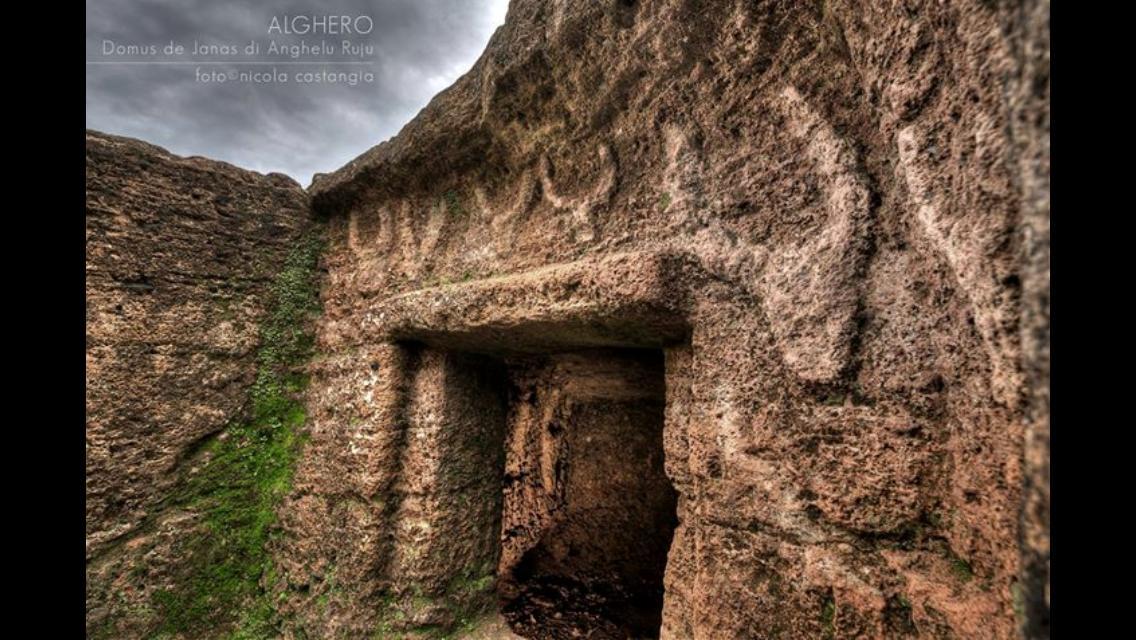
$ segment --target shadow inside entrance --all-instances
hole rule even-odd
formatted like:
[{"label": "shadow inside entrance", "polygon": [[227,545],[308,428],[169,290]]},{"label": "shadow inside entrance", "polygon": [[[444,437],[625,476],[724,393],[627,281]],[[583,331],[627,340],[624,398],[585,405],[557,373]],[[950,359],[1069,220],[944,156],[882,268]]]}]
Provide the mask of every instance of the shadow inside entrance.
[{"label": "shadow inside entrance", "polygon": [[676,494],[664,472],[662,431],[665,405],[663,355],[659,350],[606,349],[532,357],[506,362],[510,384],[501,555],[498,571],[498,593],[502,612],[514,631],[530,639],[588,638],[592,639],[658,638],[663,601],[663,575],[676,520]]}]

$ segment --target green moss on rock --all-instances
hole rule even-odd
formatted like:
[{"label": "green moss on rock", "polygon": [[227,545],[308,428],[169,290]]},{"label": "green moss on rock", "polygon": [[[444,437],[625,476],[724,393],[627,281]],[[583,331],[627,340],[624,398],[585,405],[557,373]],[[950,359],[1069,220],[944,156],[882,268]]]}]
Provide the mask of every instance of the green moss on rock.
[{"label": "green moss on rock", "polygon": [[185,570],[177,585],[155,593],[152,604],[159,615],[158,635],[225,636],[238,640],[277,637],[276,615],[266,588],[274,580],[275,570],[267,548],[275,526],[277,504],[291,489],[293,471],[303,439],[302,428],[307,418],[301,396],[308,380],[301,368],[311,357],[313,345],[312,320],[319,310],[317,267],[323,243],[319,230],[314,230],[290,253],[280,273],[275,277],[260,334],[257,378],[250,393],[249,411],[206,446],[205,462],[171,498],[173,505],[202,514],[203,524],[195,537],[187,541],[182,550]]}]

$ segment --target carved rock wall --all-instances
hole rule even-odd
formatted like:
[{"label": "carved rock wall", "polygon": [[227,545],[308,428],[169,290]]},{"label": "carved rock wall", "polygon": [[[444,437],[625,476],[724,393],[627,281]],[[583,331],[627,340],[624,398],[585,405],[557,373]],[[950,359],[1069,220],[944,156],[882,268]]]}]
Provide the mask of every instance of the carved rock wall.
[{"label": "carved rock wall", "polygon": [[[520,346],[538,353],[606,346],[657,346],[666,348],[665,467],[678,495],[678,523],[667,564],[663,638],[1016,637],[1020,615],[1022,453],[1027,397],[1039,383],[1022,372],[1023,190],[1010,122],[1042,108],[1036,99],[1010,105],[1008,85],[1023,74],[1016,6],[979,2],[791,3],[693,0],[588,2],[514,0],[507,20],[471,72],[435,99],[402,133],[312,185],[313,206],[330,227],[329,277],[319,341],[326,362],[312,389],[316,426],[300,489],[285,508],[294,544],[285,550],[297,634],[360,633],[382,627],[414,631],[406,619],[412,587],[396,587],[375,554],[399,528],[399,517],[372,506],[401,477],[399,433],[407,385],[404,341],[423,341],[438,349],[498,353]],[[324,565],[360,565],[367,566],[329,587],[320,583]],[[621,271],[626,256],[665,256],[658,269]],[[301,603],[327,592],[334,598],[334,614],[312,614]]]},{"label": "carved rock wall", "polygon": [[[267,288],[314,214],[328,226],[327,271],[300,458],[267,546],[274,568],[254,576],[283,638],[511,636],[500,621],[472,630],[526,590],[527,578],[658,581],[625,541],[654,518],[670,537],[652,624],[663,638],[1048,638],[1049,586],[1049,235],[1048,2],[783,2],[743,0],[512,0],[507,20],[474,68],[393,138],[302,191],[295,183],[93,132],[87,136],[88,330],[87,519],[89,636],[144,637],[155,629],[154,595],[177,581],[183,543],[203,526],[201,514],[165,500],[175,485],[202,468],[210,442],[247,406]],[[530,637],[572,637],[584,616],[511,623]],[[608,554],[625,570],[603,577],[595,558]],[[628,492],[654,497],[657,509],[616,499]]]}]

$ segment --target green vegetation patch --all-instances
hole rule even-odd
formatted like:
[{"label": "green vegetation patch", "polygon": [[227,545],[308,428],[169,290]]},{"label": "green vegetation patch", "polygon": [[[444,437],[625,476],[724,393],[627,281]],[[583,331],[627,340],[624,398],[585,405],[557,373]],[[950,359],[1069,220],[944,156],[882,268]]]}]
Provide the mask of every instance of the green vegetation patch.
[{"label": "green vegetation patch", "polygon": [[293,472],[302,441],[301,429],[307,419],[301,397],[308,380],[302,369],[313,353],[312,319],[319,311],[317,268],[324,241],[316,229],[290,252],[280,273],[275,277],[261,328],[257,378],[250,393],[250,411],[206,446],[206,462],[171,498],[175,506],[194,511],[204,516],[200,534],[184,543],[181,562],[187,572],[175,587],[155,593],[153,605],[160,618],[158,634],[227,637],[237,640],[277,637],[276,615],[264,586],[276,582],[275,570],[267,548],[274,528],[276,505],[291,489]]},{"label": "green vegetation patch", "polygon": [[830,595],[824,599],[821,614],[821,619],[822,633],[824,638],[835,638],[835,627],[836,605],[834,598]]},{"label": "green vegetation patch", "polygon": [[951,560],[951,568],[956,578],[963,582],[968,582],[974,578],[974,571],[972,565],[966,560],[956,555],[952,555]]},{"label": "green vegetation patch", "polygon": [[466,216],[466,211],[461,201],[460,196],[456,190],[448,190],[443,197],[443,203],[446,211],[451,218],[462,218]]}]

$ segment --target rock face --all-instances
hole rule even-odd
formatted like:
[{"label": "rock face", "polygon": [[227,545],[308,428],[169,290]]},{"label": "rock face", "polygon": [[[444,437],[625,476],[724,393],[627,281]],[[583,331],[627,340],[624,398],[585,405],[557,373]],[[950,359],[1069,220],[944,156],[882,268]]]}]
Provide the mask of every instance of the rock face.
[{"label": "rock face", "polygon": [[[525,362],[572,359],[603,370],[608,353],[639,349],[663,371],[662,466],[676,495],[674,533],[662,571],[665,595],[656,606],[663,638],[1018,637],[1032,586],[1022,583],[1023,473],[1048,475],[1033,462],[1023,471],[1023,439],[1036,392],[1048,383],[1024,367],[1023,336],[1023,287],[1035,296],[1048,287],[1048,257],[1027,260],[1026,221],[1021,148],[1047,138],[1048,53],[1028,71],[1022,46],[1048,6],[974,2],[818,3],[513,1],[508,18],[474,68],[399,134],[311,187],[314,210],[330,224],[329,276],[318,342],[324,359],[312,385],[313,436],[282,514],[287,532],[282,542],[289,635],[419,634],[458,623],[493,605],[464,589],[497,581],[498,602],[515,630],[530,637],[619,636],[601,614],[619,598],[595,589],[592,611],[572,613],[554,603],[590,565],[590,550],[606,549],[616,584],[638,560],[618,543],[619,532],[651,523],[654,511],[607,502],[608,516],[573,517],[572,480],[590,474],[590,497],[615,495],[624,477],[597,464],[579,442],[620,442],[626,469],[649,464],[648,450],[626,428],[654,420],[615,409],[593,412],[572,399],[570,375],[524,384]],[[446,466],[478,466],[501,477],[506,499],[467,504],[443,487]],[[416,423],[426,415],[497,440],[492,446],[417,450]],[[509,598],[563,578],[515,616]],[[457,513],[468,514],[457,534],[439,534]],[[1048,225],[1048,202],[1027,223]],[[1044,96],[1026,75],[1044,72]],[[453,381],[424,389],[420,379]]]},{"label": "rock face", "polygon": [[294,181],[282,175],[264,176],[211,160],[176,157],[159,148],[135,140],[87,132],[86,252],[87,346],[86,504],[88,637],[131,635],[147,624],[141,610],[177,571],[179,545],[200,525],[200,514],[191,509],[169,508],[169,499],[183,477],[200,463],[201,448],[243,410],[257,373],[256,349],[271,282],[308,223],[308,197]]},{"label": "rock face", "polygon": [[[758,3],[752,0],[512,0],[507,20],[476,65],[395,137],[311,185],[311,214],[327,231],[322,303],[302,410],[264,413],[254,386],[251,421],[270,430],[234,429],[199,448],[241,412],[267,336],[291,335],[266,307],[264,278],[251,276],[243,258],[259,252],[266,276],[291,283],[285,248],[300,243],[309,197],[291,183],[97,134],[88,137],[88,626],[138,638],[157,628],[174,637],[218,637],[239,604],[241,637],[330,638],[796,638],[1048,638],[1049,610],[1049,236],[1048,1]],[[263,467],[215,476],[233,441],[248,458],[290,451],[255,495],[257,535],[232,543],[258,560],[235,565],[228,536],[200,564],[226,567],[220,593],[176,597],[185,572],[167,568],[202,525],[215,533],[234,519],[213,494]],[[186,477],[207,499],[188,502],[162,498]],[[283,370],[295,375],[309,352],[296,347]],[[282,421],[303,436],[273,440]],[[188,612],[208,625],[168,625]],[[305,386],[287,383],[293,403]]]}]

